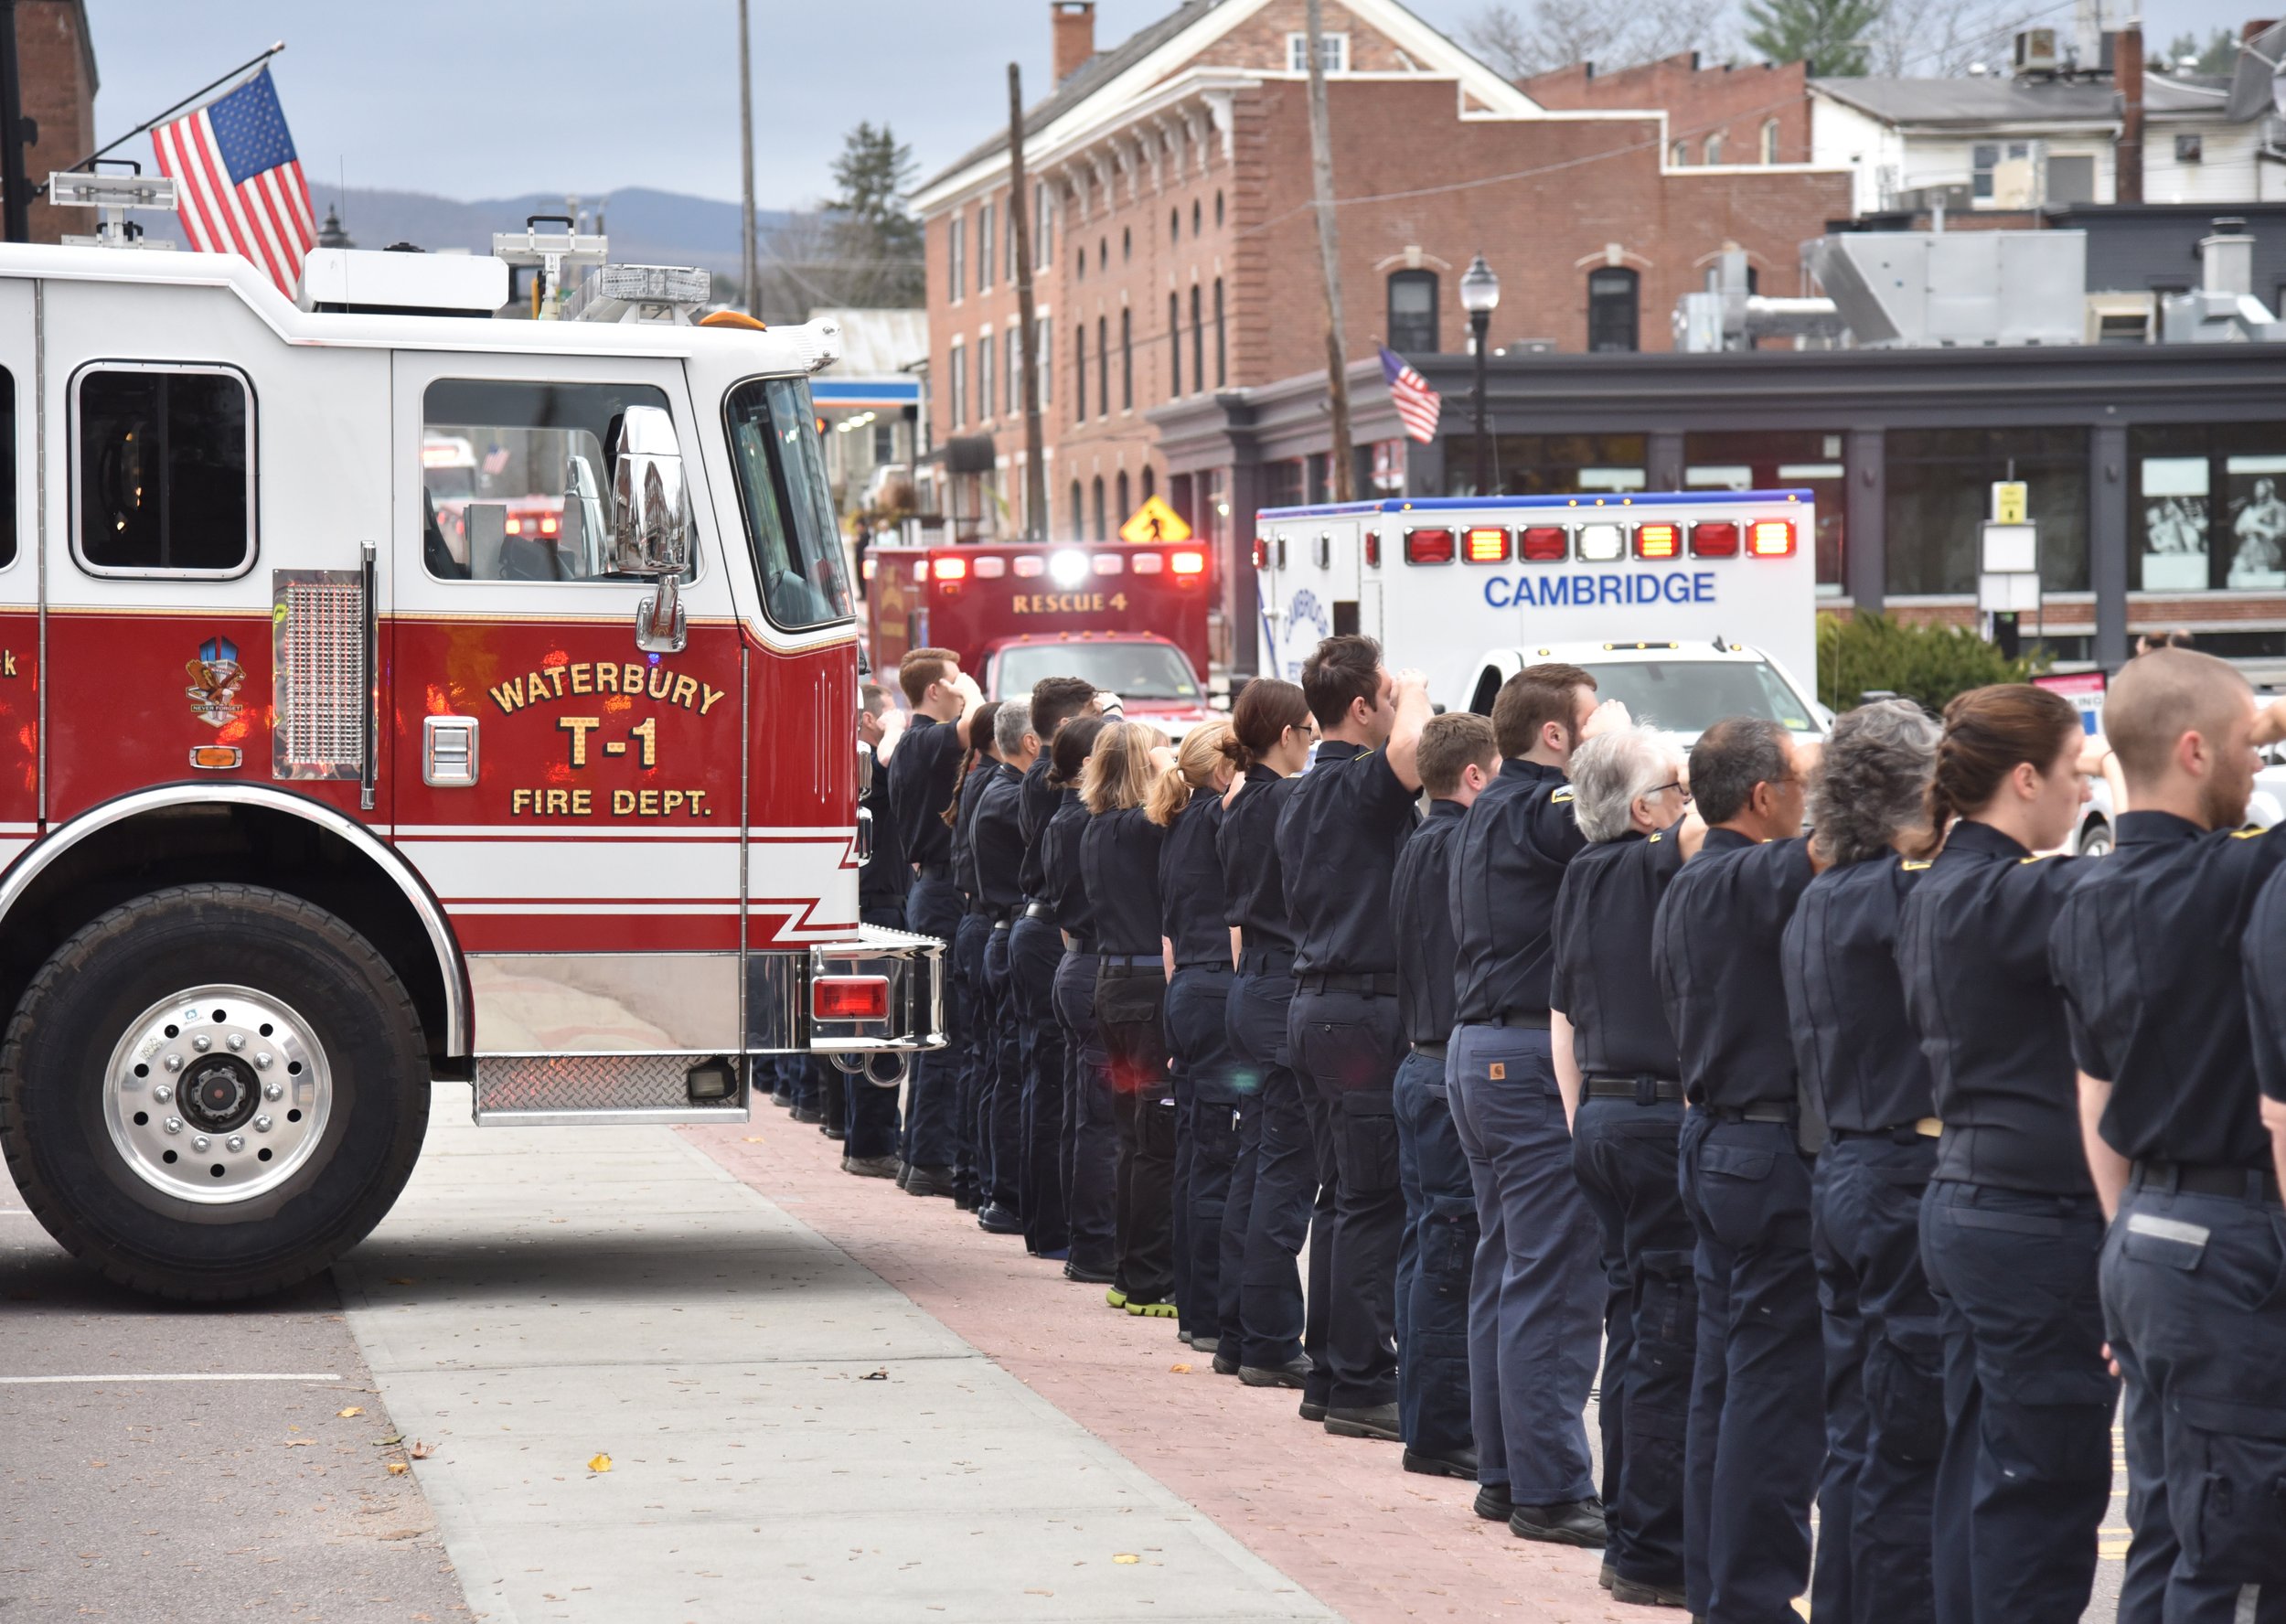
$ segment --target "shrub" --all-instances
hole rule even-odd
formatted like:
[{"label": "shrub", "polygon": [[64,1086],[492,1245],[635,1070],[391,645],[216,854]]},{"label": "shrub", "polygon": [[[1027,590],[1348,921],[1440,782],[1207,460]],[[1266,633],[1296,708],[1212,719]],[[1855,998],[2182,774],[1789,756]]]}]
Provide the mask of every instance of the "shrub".
[{"label": "shrub", "polygon": [[1868,690],[1886,690],[1915,700],[1935,713],[1960,692],[1989,684],[2025,681],[2051,663],[2045,651],[2010,660],[1994,646],[1967,628],[1899,622],[1881,614],[1857,614],[1847,619],[1824,612],[1816,619],[1817,683],[1820,700],[1837,712],[1856,706]]}]

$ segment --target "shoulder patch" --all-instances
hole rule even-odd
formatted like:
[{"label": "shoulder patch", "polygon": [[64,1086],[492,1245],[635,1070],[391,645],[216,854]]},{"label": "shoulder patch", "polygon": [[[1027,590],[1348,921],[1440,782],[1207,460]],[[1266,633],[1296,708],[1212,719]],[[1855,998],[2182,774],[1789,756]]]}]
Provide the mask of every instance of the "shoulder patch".
[{"label": "shoulder patch", "polygon": [[2241,839],[2256,839],[2267,833],[2266,829],[2258,827],[2250,826],[2231,832],[2231,838]]},{"label": "shoulder patch", "polygon": [[1575,800],[1575,792],[1570,786],[1554,790],[1550,796],[1551,803],[1567,803]]},{"label": "shoulder patch", "polygon": [[1901,868],[1904,871],[1915,872],[1928,870],[1934,865],[1931,860],[1902,860]]},{"label": "shoulder patch", "polygon": [[2019,866],[2030,865],[2043,860],[2056,854],[2053,853],[2037,853],[2019,860]]},{"label": "shoulder patch", "polygon": [[1653,844],[1661,842],[1663,839],[1663,831],[1650,833],[1647,838],[1647,842]]}]

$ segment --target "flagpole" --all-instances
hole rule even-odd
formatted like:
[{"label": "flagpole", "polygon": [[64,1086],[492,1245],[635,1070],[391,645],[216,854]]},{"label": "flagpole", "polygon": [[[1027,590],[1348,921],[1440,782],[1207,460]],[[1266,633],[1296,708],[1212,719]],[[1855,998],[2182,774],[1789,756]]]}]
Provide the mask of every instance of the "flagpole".
[{"label": "flagpole", "polygon": [[[77,171],[100,159],[118,146],[147,131],[240,74],[265,62],[287,48],[282,39],[249,60],[234,68],[110,143],[67,166],[66,172]],[[45,180],[28,195],[35,197],[46,195],[47,186]]]}]

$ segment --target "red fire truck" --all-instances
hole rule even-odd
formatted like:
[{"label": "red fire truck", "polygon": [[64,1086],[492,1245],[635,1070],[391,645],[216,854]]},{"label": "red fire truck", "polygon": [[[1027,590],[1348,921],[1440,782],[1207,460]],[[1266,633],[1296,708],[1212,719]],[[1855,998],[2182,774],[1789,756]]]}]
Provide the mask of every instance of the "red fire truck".
[{"label": "red fire truck", "polygon": [[1074,674],[1119,697],[1129,719],[1149,721],[1176,737],[1212,714],[1201,674],[1207,669],[1207,613],[1212,595],[1210,550],[1202,543],[1110,543],[875,546],[866,559],[867,604],[875,668],[890,678],[911,647],[935,646],[956,650],[989,700],[1026,694],[1043,677]]},{"label": "red fire truck", "polygon": [[908,1052],[941,1044],[939,945],[858,924],[857,881],[867,846],[855,730],[858,637],[807,378],[839,352],[831,322],[766,331],[656,296],[591,302],[601,320],[467,320],[507,298],[504,262],[318,250],[370,305],[299,309],[240,258],[94,248],[0,247],[0,1143],[31,1211],[63,1245],[117,1281],[167,1297],[215,1300],[276,1289],[326,1266],[388,1212],[421,1149],[433,1077],[468,1080],[478,1123],[638,1125],[743,1120],[755,1056],[812,1052],[893,1084]]}]

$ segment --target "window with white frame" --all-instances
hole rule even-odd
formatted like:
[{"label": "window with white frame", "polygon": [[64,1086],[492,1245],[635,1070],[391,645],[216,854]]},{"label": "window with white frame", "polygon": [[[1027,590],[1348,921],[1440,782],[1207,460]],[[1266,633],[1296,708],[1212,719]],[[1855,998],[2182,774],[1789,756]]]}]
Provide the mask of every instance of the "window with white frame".
[{"label": "window with white frame", "polygon": [[987,331],[979,336],[977,347],[977,375],[978,416],[980,421],[988,421],[994,415],[996,408],[994,360],[996,347],[993,333]]},{"label": "window with white frame", "polygon": [[1049,317],[1042,316],[1036,322],[1036,365],[1038,369],[1040,402],[1043,410],[1052,402],[1053,367],[1051,349],[1052,326]]},{"label": "window with white frame", "polygon": [[951,426],[956,430],[964,426],[967,421],[967,379],[966,347],[957,338],[951,346],[948,362],[947,395]]},{"label": "window with white frame", "polygon": [[1761,129],[1761,161],[1768,166],[1779,162],[1779,144],[1780,135],[1779,120],[1769,119],[1765,122]]},{"label": "window with white frame", "polygon": [[[1349,34],[1329,32],[1320,35],[1320,60],[1322,70],[1329,74],[1345,73],[1349,68]],[[1306,32],[1296,32],[1287,36],[1289,70],[1301,73],[1309,72],[1309,37]]]},{"label": "window with white frame", "polygon": [[994,205],[988,201],[979,206],[977,212],[977,251],[978,265],[977,284],[980,294],[993,285],[995,259]]},{"label": "window with white frame", "polygon": [[1044,182],[1034,187],[1032,229],[1035,240],[1034,268],[1039,271],[1052,268],[1053,261],[1053,232],[1050,190]]},{"label": "window with white frame", "polygon": [[1704,145],[1704,163],[1708,166],[1719,165],[1723,161],[1724,137],[1720,132],[1706,137]]},{"label": "window with white frame", "polygon": [[966,274],[965,251],[965,219],[956,214],[949,219],[947,248],[949,295],[952,302],[958,303],[964,297]]},{"label": "window with white frame", "polygon": [[1688,146],[1686,141],[1677,140],[1672,144],[1669,155],[1670,167],[1679,168],[1688,166],[1689,161]]}]

